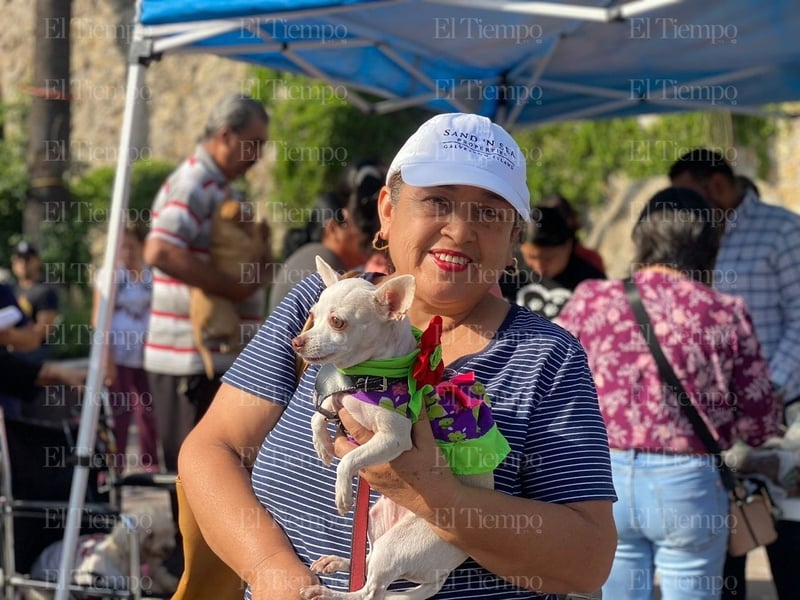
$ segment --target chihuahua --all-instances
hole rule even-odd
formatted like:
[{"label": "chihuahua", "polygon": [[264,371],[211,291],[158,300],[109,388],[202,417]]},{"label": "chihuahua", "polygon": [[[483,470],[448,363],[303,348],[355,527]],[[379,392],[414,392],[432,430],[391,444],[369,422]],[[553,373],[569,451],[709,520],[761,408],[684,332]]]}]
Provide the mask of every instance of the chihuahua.
[{"label": "chihuahua", "polygon": [[[338,391],[325,398],[319,397],[320,379],[328,365],[344,370],[361,362],[407,355],[418,347],[407,314],[414,296],[415,281],[412,275],[394,277],[377,286],[363,279],[342,279],[322,258],[316,257],[317,268],[326,287],[311,311],[313,326],[292,340],[293,349],[310,364],[323,364],[317,379],[318,410],[311,419],[313,445],[323,463],[330,465],[335,454],[327,424],[341,408],[346,409],[359,424],[374,433],[373,437],[342,457],[337,468],[335,500],[338,511],[343,515],[353,507],[353,479],[362,468],[391,461],[412,447],[411,435],[412,423],[409,417],[383,405],[385,398],[376,404],[357,399],[354,393],[383,380],[382,390],[387,390],[386,381],[380,377],[361,377],[354,388],[339,385]],[[339,592],[321,585],[303,588],[300,595],[307,600],[326,599],[368,600],[382,598],[422,600],[435,594],[444,584],[450,572],[468,558],[464,552],[439,538],[424,520],[382,496],[370,510],[368,533],[370,546],[366,585],[358,592]],[[323,556],[310,566],[318,574],[350,570],[350,560],[335,556]],[[493,472],[458,476],[469,485],[493,489]],[[407,591],[386,593],[388,585],[401,578],[420,585]]]}]

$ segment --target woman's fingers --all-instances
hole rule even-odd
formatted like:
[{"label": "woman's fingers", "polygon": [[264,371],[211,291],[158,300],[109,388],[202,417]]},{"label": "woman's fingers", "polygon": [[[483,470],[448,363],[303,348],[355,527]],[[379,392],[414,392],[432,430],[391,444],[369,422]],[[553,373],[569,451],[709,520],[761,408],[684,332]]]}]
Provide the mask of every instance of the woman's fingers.
[{"label": "woman's fingers", "polygon": [[338,413],[341,423],[336,435],[334,446],[335,454],[340,457],[355,448],[359,445],[367,442],[374,434],[368,429],[364,427],[357,421],[353,418],[347,410],[342,409]]}]

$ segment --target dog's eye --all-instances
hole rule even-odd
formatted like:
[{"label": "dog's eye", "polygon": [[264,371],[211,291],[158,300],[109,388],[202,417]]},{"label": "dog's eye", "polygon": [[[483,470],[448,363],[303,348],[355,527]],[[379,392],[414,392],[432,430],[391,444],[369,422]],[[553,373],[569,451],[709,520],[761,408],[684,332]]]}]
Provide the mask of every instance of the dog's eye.
[{"label": "dog's eye", "polygon": [[341,330],[345,328],[346,324],[344,320],[339,317],[335,315],[330,315],[329,322],[331,327],[336,330]]}]

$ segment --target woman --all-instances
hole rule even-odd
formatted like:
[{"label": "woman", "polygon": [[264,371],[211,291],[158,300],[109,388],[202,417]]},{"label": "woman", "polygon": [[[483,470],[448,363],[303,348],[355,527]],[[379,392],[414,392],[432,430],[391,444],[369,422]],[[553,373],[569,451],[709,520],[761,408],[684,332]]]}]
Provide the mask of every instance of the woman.
[{"label": "woman", "polygon": [[300,246],[288,256],[275,275],[270,292],[269,312],[273,312],[293,286],[303,278],[315,272],[315,257],[319,255],[336,269],[346,271],[360,267],[365,264],[369,256],[369,241],[375,230],[368,217],[370,210],[375,211],[367,205],[362,205],[356,196],[344,197],[338,194],[328,193],[320,198],[312,212],[314,218],[309,223],[309,229],[313,229],[310,240]]},{"label": "woman", "polygon": [[[664,388],[658,370],[626,298],[622,281],[594,281],[581,283],[559,317],[560,323],[579,338],[587,352],[608,432],[615,487],[620,498],[613,510],[620,537],[612,570],[602,595],[617,600],[653,598],[653,568],[659,575],[663,600],[718,599],[725,583],[722,573],[728,538],[728,499],[717,469],[674,396]],[[751,445],[759,445],[778,431],[780,408],[773,395],[768,372],[744,300],[711,289],[714,262],[719,242],[716,214],[699,194],[687,189],[669,188],[656,194],[641,213],[632,233],[635,247],[635,281],[661,347],[680,381],[724,450],[738,437]]]},{"label": "woman", "polygon": [[556,193],[545,196],[540,202],[538,206],[541,208],[549,207],[557,210],[566,221],[569,227],[575,235],[574,250],[575,254],[598,270],[605,276],[606,271],[603,259],[600,253],[593,249],[587,247],[582,244],[580,239],[577,234],[583,227],[580,217],[570,202],[560,194]]},{"label": "woman", "polygon": [[[143,356],[149,318],[152,292],[152,274],[143,261],[144,230],[140,225],[131,223],[124,228],[119,257],[119,265],[113,274],[113,283],[116,287],[116,294],[108,340],[110,348],[106,378],[114,424],[114,432],[117,450],[113,466],[121,473],[129,466],[148,472],[158,472],[159,467],[157,447],[158,437],[156,419],[146,373],[143,368]],[[139,439],[140,452],[135,465],[129,465],[126,453],[129,426],[133,416],[136,420]],[[92,322],[96,324],[97,314],[99,307],[99,291],[96,290]],[[98,284],[102,279],[98,276]]]},{"label": "woman", "polygon": [[[413,428],[414,448],[389,464],[365,470],[363,474],[373,488],[427,520],[436,533],[473,557],[453,572],[436,598],[548,598],[546,594],[596,590],[607,575],[616,538],[610,511],[613,499],[606,439],[584,353],[576,341],[546,321],[489,293],[500,271],[511,263],[520,220],[530,218],[523,155],[511,136],[485,118],[466,114],[438,115],[422,125],[395,157],[378,200],[381,227],[375,245],[388,248],[396,274],[414,274],[417,294],[408,316],[414,326],[425,328],[434,315],[443,316],[442,354],[448,373],[472,371],[487,386],[496,422],[513,450],[495,472],[496,491],[465,487],[453,477],[433,439],[429,422],[421,418]],[[209,411],[183,444],[178,465],[187,496],[208,544],[251,586],[246,596],[255,600],[298,599],[300,588],[319,581],[307,565],[324,554],[348,555],[353,513],[340,517],[333,506],[335,471],[322,465],[312,448],[309,423],[314,410],[311,394],[317,367],[308,368],[295,390],[293,353],[290,345],[323,287],[316,273],[296,285],[230,369]],[[368,438],[345,413],[339,416],[356,441]],[[346,573],[321,578],[330,588],[346,589]],[[335,447],[340,456],[353,447],[341,436]]]},{"label": "woman", "polygon": [[519,304],[548,319],[552,320],[556,318],[578,284],[586,279],[606,279],[605,274],[576,253],[577,238],[566,220],[555,207],[537,206],[533,209],[534,219],[524,230],[519,253],[522,264],[517,272],[512,275],[504,275],[500,282],[501,290],[508,301]]}]

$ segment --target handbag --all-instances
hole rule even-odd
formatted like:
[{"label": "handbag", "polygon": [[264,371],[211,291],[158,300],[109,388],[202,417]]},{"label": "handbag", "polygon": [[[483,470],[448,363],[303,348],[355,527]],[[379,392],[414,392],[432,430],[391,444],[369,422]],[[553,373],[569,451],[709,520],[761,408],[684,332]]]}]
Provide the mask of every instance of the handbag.
[{"label": "handbag", "polygon": [[631,277],[624,281],[625,293],[664,382],[677,397],[681,408],[709,453],[713,456],[723,484],[727,488],[730,504],[728,554],[735,557],[742,556],[757,547],[770,544],[777,539],[773,504],[765,486],[761,483],[737,476],[724,461],[721,456],[721,449],[698,412],[663,352],[655,334],[635,282]]},{"label": "handbag", "polygon": [[[223,561],[213,552],[204,539],[187,500],[179,477],[176,478],[179,529],[183,537],[184,569],[177,588],[170,600],[242,600],[247,584]],[[365,577],[368,515],[370,490],[368,483],[359,477],[356,499],[355,514],[352,535],[352,552],[349,591],[356,591],[363,587]],[[308,365],[298,355],[295,366],[295,384],[297,384]],[[309,315],[301,331],[306,331],[314,323]],[[359,273],[352,271],[343,275],[344,279],[355,276]]]}]

